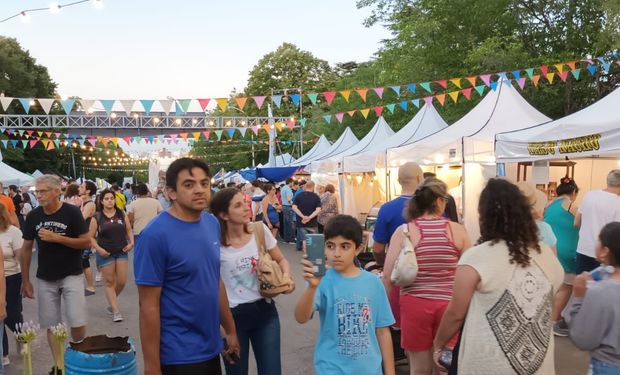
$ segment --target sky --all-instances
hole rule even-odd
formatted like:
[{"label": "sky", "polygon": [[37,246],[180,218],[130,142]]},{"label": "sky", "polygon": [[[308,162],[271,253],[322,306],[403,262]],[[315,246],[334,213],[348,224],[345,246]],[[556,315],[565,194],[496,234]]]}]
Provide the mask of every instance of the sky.
[{"label": "sky", "polygon": [[[300,1],[266,0],[260,1],[248,0],[226,1],[198,0],[103,0],[104,5],[101,10],[88,3],[64,9],[57,14],[42,12],[30,14],[30,23],[25,23],[19,18],[0,24],[0,35],[14,37],[41,64],[47,67],[62,96],[78,96],[85,99],[146,99],[227,97],[234,88],[241,90],[245,87],[249,72],[262,56],[274,50],[284,42],[290,42],[332,64],[349,61],[367,61],[378,50],[381,40],[389,37],[389,32],[381,26],[367,28],[362,24],[370,9],[356,10],[355,0],[310,0]],[[0,19],[30,8],[47,7],[54,2],[50,0],[2,0],[0,4]],[[72,0],[59,0],[61,5]]]}]

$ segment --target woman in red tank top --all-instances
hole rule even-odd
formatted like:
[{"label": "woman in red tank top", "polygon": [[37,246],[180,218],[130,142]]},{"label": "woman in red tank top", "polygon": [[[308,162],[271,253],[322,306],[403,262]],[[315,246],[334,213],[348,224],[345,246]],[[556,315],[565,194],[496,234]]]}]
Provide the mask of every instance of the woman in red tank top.
[{"label": "woman in red tank top", "polygon": [[472,245],[465,228],[460,224],[452,222],[443,217],[448,193],[446,184],[437,178],[432,177],[425,180],[416,191],[404,213],[409,222],[398,228],[391,238],[384,270],[384,283],[389,294],[393,285],[390,276],[396,259],[401,251],[405,227],[408,226],[409,235],[414,247],[419,268],[416,279],[412,285],[401,288],[400,306],[401,318],[401,345],[408,355],[411,375],[433,374],[434,368],[432,353],[433,340],[444,312],[452,296],[455,272],[458,260],[462,252]]}]

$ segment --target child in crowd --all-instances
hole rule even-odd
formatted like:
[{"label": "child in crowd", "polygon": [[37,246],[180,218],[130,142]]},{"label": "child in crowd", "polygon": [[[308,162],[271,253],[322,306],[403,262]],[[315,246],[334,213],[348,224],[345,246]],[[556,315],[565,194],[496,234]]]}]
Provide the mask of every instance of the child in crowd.
[{"label": "child in crowd", "polygon": [[355,218],[347,215],[337,215],[329,220],[324,228],[326,258],[329,268],[323,278],[315,276],[313,265],[308,259],[302,260],[304,276],[309,285],[296,305],[295,318],[300,324],[311,320],[314,311],[318,311],[320,316],[320,331],[314,354],[314,366],[317,374],[345,373],[382,375],[381,363],[383,362],[383,374],[394,375],[395,371],[391,336],[389,327],[394,321],[384,287],[378,277],[356,266],[355,259],[362,249],[362,227]]},{"label": "child in crowd", "polygon": [[601,230],[595,251],[596,257],[603,265],[611,265],[614,269],[613,273],[609,273],[602,281],[592,282],[590,273],[585,272],[576,277],[573,286],[573,297],[572,304],[566,312],[564,317],[569,327],[569,336],[579,349],[591,351],[591,366],[593,375],[603,375],[620,374],[620,336],[617,331],[620,324],[620,263],[620,222],[613,222],[608,224]]}]

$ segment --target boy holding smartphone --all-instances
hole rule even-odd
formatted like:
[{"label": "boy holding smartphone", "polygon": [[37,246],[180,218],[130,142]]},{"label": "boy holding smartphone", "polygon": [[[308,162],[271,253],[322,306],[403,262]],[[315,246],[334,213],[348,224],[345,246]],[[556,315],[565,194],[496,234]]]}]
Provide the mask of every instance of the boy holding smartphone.
[{"label": "boy holding smartphone", "polygon": [[389,328],[394,322],[385,290],[380,280],[374,275],[355,266],[355,258],[362,249],[363,234],[361,224],[354,218],[347,215],[337,215],[328,221],[324,229],[326,258],[329,268],[324,277],[320,277],[315,274],[315,265],[307,259],[302,260],[304,276],[309,285],[298,302],[295,311],[295,318],[300,324],[311,320],[314,311],[318,311],[320,316],[320,329],[314,355],[314,366],[317,374],[335,373],[382,374],[382,361],[384,374],[394,375],[395,371],[391,336]]}]

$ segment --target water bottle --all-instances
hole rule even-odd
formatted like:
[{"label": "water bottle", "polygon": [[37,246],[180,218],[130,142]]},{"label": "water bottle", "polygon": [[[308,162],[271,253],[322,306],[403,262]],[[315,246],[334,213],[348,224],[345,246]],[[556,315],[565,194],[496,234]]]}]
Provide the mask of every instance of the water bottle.
[{"label": "water bottle", "polygon": [[597,281],[601,281],[606,279],[610,276],[609,275],[614,273],[615,269],[613,266],[609,265],[602,265],[591,271],[591,276],[592,280]]}]

